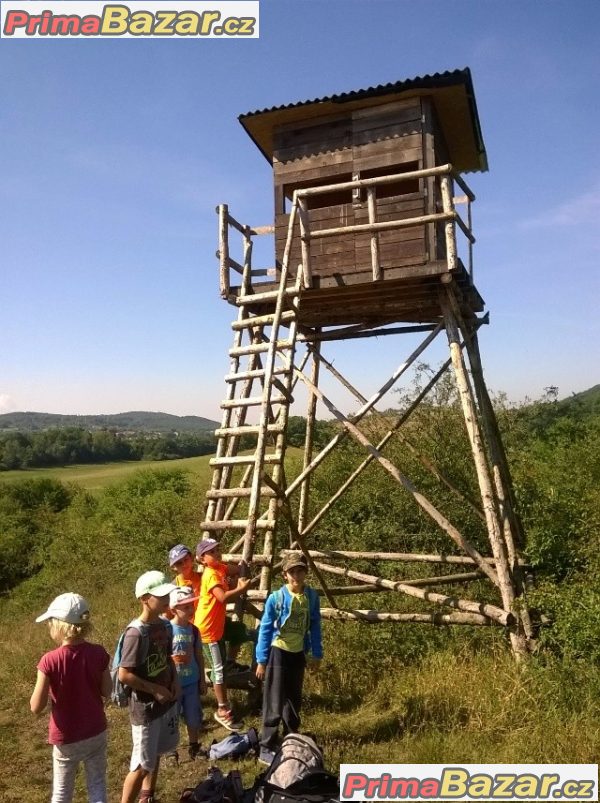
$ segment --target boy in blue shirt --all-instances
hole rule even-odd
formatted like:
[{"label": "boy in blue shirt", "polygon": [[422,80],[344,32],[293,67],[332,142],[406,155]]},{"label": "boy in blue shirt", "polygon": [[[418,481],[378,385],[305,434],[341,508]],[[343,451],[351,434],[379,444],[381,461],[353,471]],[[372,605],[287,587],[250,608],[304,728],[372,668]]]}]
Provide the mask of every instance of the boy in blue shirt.
[{"label": "boy in blue shirt", "polygon": [[257,662],[256,675],[259,680],[264,680],[263,719],[260,741],[261,746],[260,759],[262,763],[270,764],[278,743],[278,725],[283,721],[283,734],[298,731],[300,723],[300,712],[306,653],[311,652],[313,663],[318,664],[322,657],[321,621],[319,597],[316,591],[305,584],[307,569],[306,558],[300,553],[294,553],[285,558],[282,568],[286,585],[268,596],[260,625],[256,654]]},{"label": "boy in blue shirt", "polygon": [[186,724],[189,742],[189,756],[192,761],[200,754],[199,733],[202,723],[202,708],[199,694],[206,692],[201,640],[198,628],[192,623],[196,599],[193,595],[193,589],[187,586],[181,586],[172,591],[169,598],[169,606],[173,615],[171,623],[173,633],[172,640],[173,649],[172,656],[176,668],[181,691],[179,702],[179,712]]}]

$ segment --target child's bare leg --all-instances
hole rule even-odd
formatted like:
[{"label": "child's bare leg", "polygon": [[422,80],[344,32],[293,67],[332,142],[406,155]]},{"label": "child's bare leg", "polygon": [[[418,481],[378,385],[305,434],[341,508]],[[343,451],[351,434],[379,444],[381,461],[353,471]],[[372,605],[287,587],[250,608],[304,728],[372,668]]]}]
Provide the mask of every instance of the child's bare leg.
[{"label": "child's bare leg", "polygon": [[122,794],[121,803],[136,803],[136,798],[142,788],[142,784],[145,777],[150,774],[140,766],[135,770],[129,772],[125,779]]},{"label": "child's bare leg", "polygon": [[229,707],[226,687],[224,683],[214,683],[213,686],[214,691],[217,702],[220,708],[227,708]]},{"label": "child's bare leg", "polygon": [[153,771],[144,777],[141,788],[140,799],[152,796],[154,793],[156,788],[160,758],[157,758],[156,766]]}]

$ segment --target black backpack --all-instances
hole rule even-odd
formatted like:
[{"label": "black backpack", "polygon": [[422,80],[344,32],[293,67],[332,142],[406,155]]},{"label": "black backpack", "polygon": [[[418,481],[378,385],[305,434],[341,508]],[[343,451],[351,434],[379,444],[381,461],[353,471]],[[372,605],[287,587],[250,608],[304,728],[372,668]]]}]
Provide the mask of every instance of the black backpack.
[{"label": "black backpack", "polygon": [[241,803],[244,793],[240,772],[232,769],[225,777],[218,767],[210,767],[206,779],[201,782],[194,788],[186,788],[180,798],[180,803]]}]

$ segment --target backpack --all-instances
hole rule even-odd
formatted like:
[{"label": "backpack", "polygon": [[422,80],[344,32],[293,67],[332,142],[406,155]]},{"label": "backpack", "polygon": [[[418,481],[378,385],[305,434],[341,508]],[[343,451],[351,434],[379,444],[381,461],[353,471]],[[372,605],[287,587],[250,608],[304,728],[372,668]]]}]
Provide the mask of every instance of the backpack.
[{"label": "backpack", "polygon": [[235,733],[231,734],[220,741],[214,741],[210,747],[209,760],[216,760],[224,758],[231,758],[240,757],[252,751],[257,752],[258,748],[258,734],[254,728],[250,728],[246,733]]},{"label": "backpack", "polygon": [[147,654],[149,647],[149,627],[138,619],[134,619],[120,635],[116,645],[115,652],[110,670],[111,678],[111,688],[110,701],[119,708],[127,707],[132,692],[131,688],[123,684],[119,679],[119,667],[121,660],[122,651],[125,634],[127,629],[132,628],[137,629],[142,638],[142,654]]},{"label": "backpack", "polygon": [[241,803],[244,793],[240,772],[232,769],[225,777],[218,767],[210,767],[206,779],[201,782],[194,788],[185,788],[180,798],[180,803]]},{"label": "backpack", "polygon": [[339,803],[339,778],[326,770],[311,770],[306,776],[285,789],[274,787],[267,783],[265,789],[268,803]]},{"label": "backpack", "polygon": [[311,737],[301,734],[293,733],[286,735],[267,772],[259,779],[255,794],[255,803],[283,803],[289,799],[299,801],[307,799],[313,800],[317,803],[334,799],[339,793],[339,785],[336,777],[324,769],[323,754]]}]

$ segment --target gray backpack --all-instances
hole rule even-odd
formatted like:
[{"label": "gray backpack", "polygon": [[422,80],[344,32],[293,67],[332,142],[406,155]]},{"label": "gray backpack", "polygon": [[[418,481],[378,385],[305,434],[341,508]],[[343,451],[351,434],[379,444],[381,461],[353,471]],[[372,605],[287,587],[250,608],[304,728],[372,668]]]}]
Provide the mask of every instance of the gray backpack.
[{"label": "gray backpack", "polygon": [[292,733],[285,736],[280,747],[263,779],[263,783],[256,789],[255,803],[266,803],[274,786],[279,789],[286,789],[316,771],[324,770],[323,754],[313,739],[307,735]]},{"label": "gray backpack", "polygon": [[112,685],[110,699],[113,704],[121,708],[127,707],[131,696],[132,690],[121,682],[118,676],[123,644],[126,630],[130,628],[135,628],[142,635],[142,654],[147,655],[149,644],[149,626],[138,619],[134,619],[120,635],[116,647],[110,671]]}]

